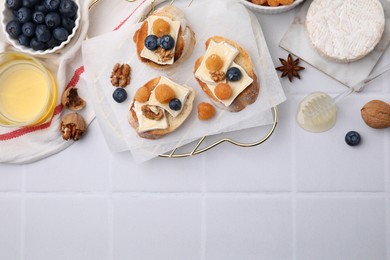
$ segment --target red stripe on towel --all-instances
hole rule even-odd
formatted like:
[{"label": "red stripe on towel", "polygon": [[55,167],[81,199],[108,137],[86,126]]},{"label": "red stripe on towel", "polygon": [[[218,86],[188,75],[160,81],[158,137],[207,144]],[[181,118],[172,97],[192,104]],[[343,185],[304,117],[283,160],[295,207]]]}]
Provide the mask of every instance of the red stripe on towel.
[{"label": "red stripe on towel", "polygon": [[[32,132],[45,129],[49,127],[50,127],[53,118],[61,113],[63,108],[62,104],[60,104],[55,107],[53,115],[50,121],[40,125],[28,127],[24,127],[4,134],[0,134],[0,141],[4,141],[16,138]],[[73,76],[67,85],[66,88],[75,87],[79,81],[80,80],[80,76],[84,73],[84,67],[82,66],[75,70],[75,71]]]}]

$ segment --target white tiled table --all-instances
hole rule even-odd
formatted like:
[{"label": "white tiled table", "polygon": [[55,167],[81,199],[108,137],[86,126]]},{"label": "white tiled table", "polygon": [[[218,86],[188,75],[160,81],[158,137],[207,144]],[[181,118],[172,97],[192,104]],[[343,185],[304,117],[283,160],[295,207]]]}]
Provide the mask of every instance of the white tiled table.
[{"label": "white tiled table", "polygon": [[[114,154],[109,151],[97,123],[93,121],[88,134],[83,140],[60,153],[36,163],[20,166],[0,164],[0,259],[12,260],[73,259],[87,260],[128,259],[142,260],[243,259],[390,259],[390,130],[374,130],[366,127],[360,118],[359,110],[366,101],[377,98],[390,102],[390,75],[383,76],[360,94],[352,95],[341,102],[338,124],[330,131],[322,134],[309,134],[298,127],[294,120],[297,104],[306,93],[322,90],[334,95],[344,90],[342,86],[304,63],[307,68],[302,74],[302,80],[289,83],[286,79],[281,80],[289,100],[280,106],[280,122],[273,137],[261,146],[248,149],[241,149],[224,145],[206,154],[188,159],[159,159],[137,166],[128,153]],[[297,10],[279,15],[258,15],[274,62],[278,64],[278,58],[288,56],[277,44]],[[364,139],[360,147],[352,148],[343,143],[344,134],[350,130],[358,130]],[[379,64],[385,64],[390,55],[388,50]],[[256,133],[257,129],[244,134]]]}]

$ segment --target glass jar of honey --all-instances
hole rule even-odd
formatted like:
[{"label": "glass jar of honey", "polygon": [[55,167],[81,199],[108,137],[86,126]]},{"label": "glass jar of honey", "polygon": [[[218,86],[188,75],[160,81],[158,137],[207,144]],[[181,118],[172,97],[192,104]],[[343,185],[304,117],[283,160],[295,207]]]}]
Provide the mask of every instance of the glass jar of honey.
[{"label": "glass jar of honey", "polygon": [[57,99],[57,86],[56,81],[50,71],[40,62],[36,59],[28,55],[15,52],[5,52],[0,54],[0,125],[12,127],[32,126],[47,122],[53,114]]}]

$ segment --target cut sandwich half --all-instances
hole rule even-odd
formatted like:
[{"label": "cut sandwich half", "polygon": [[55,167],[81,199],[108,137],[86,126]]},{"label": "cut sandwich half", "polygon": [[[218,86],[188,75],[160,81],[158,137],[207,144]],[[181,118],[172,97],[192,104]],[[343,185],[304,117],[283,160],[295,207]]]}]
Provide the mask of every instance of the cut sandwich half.
[{"label": "cut sandwich half", "polygon": [[133,40],[136,46],[137,55],[142,62],[155,69],[165,69],[175,67],[190,56],[194,48],[196,42],[194,33],[187,24],[184,14],[179,8],[171,5],[167,5],[154,11],[142,24],[133,36]]},{"label": "cut sandwich half", "polygon": [[148,139],[158,139],[174,131],[181,126],[191,113],[195,96],[195,91],[191,88],[180,85],[169,79],[164,77],[158,77],[149,81],[144,85],[138,89],[132,102],[128,114],[128,120],[130,124],[135,130],[140,137]]},{"label": "cut sandwich half", "polygon": [[216,36],[209,38],[206,42],[206,54],[196,60],[194,68],[194,74],[197,81],[203,90],[217,106],[231,112],[239,112],[257,100],[260,89],[251,59],[247,51],[235,42],[220,36]]}]

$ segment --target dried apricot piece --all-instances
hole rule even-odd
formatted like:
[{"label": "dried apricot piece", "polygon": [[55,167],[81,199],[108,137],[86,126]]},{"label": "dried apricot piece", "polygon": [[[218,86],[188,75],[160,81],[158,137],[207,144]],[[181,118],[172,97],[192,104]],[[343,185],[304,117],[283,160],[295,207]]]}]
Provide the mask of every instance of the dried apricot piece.
[{"label": "dried apricot piece", "polygon": [[266,0],[251,0],[252,3],[259,5],[263,5],[268,1]]},{"label": "dried apricot piece", "polygon": [[156,87],[155,94],[157,100],[161,103],[167,103],[171,100],[176,97],[174,90],[169,86],[165,84],[161,84]]},{"label": "dried apricot piece", "polygon": [[151,93],[147,87],[143,86],[144,87],[139,88],[136,93],[134,99],[138,102],[143,103],[148,101]]},{"label": "dried apricot piece", "polygon": [[203,102],[198,104],[198,118],[201,120],[208,120],[212,118],[215,114],[215,108],[210,104],[206,102]]},{"label": "dried apricot piece", "polygon": [[170,24],[166,21],[163,19],[159,18],[155,20],[153,24],[153,32],[157,37],[161,37],[165,35],[169,34],[170,30]]},{"label": "dried apricot piece", "polygon": [[219,83],[215,88],[214,93],[218,99],[222,100],[226,100],[230,98],[232,94],[232,89],[230,85],[225,83]]},{"label": "dried apricot piece", "polygon": [[211,54],[206,60],[206,62],[205,64],[207,69],[211,71],[218,71],[223,67],[223,63],[224,63],[222,59],[219,55],[215,54]]},{"label": "dried apricot piece", "polygon": [[279,0],[279,3],[282,5],[288,5],[293,3],[295,1],[293,0]]},{"label": "dried apricot piece", "polygon": [[269,6],[279,6],[280,3],[279,0],[269,0],[267,1]]}]

